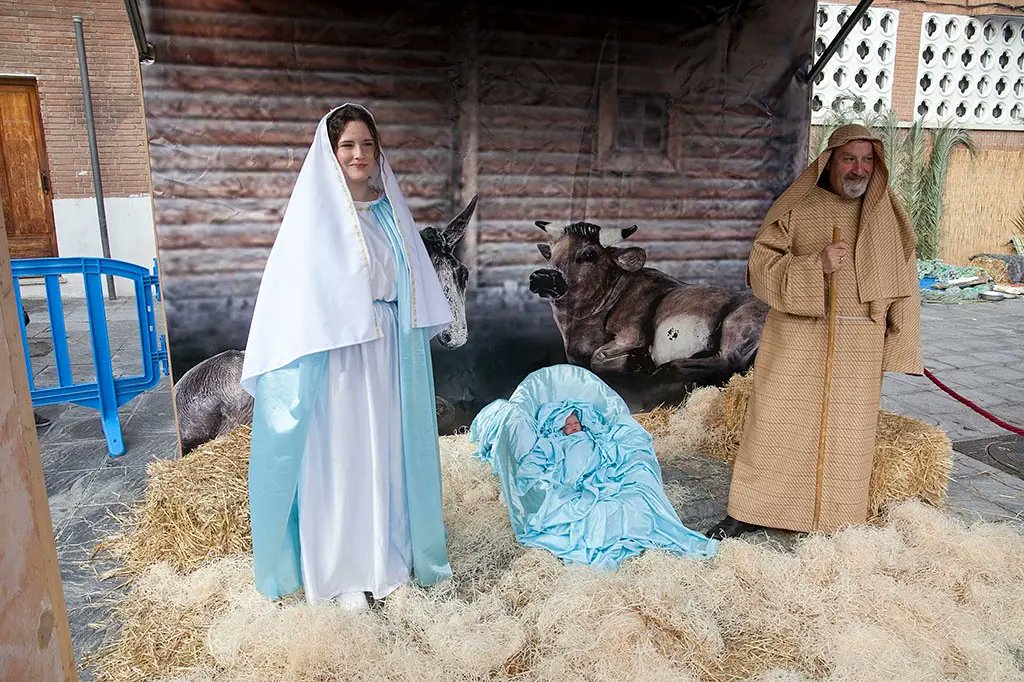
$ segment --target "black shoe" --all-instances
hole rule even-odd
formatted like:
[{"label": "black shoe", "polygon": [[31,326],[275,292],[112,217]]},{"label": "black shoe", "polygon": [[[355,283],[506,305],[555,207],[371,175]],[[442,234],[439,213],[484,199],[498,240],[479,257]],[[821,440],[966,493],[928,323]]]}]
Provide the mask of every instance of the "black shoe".
[{"label": "black shoe", "polygon": [[726,515],[724,519],[707,531],[705,535],[710,538],[721,540],[736,537],[748,532],[762,530],[763,526],[747,523]]},{"label": "black shoe", "polygon": [[39,428],[43,428],[50,425],[52,422],[48,419],[37,412],[34,412],[35,427]]}]

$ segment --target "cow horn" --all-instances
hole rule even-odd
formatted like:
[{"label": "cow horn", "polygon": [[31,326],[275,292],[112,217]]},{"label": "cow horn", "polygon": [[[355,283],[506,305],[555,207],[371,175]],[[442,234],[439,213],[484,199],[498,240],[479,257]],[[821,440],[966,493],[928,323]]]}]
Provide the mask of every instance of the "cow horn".
[{"label": "cow horn", "polygon": [[551,224],[550,223],[549,221],[545,221],[537,220],[536,222],[535,220],[535,225],[546,232],[547,232],[547,226]]},{"label": "cow horn", "polygon": [[635,224],[627,228],[601,228],[599,235],[599,241],[602,246],[613,246],[624,240],[634,233],[638,229]]}]

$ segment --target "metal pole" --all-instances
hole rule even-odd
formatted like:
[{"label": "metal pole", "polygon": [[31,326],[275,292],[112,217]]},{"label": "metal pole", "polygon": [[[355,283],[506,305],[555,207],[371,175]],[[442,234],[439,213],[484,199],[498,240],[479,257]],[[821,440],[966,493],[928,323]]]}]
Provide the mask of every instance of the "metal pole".
[{"label": "metal pole", "polygon": [[811,67],[807,73],[797,73],[797,80],[802,83],[812,82],[822,70],[851,32],[857,23],[871,5],[873,0],[861,0],[849,16],[846,22],[822,54],[818,61]]},{"label": "metal pole", "polygon": [[[110,258],[110,249],[104,203],[99,159],[96,136],[83,32],[83,22],[80,16],[72,17],[77,46],[83,92],[83,97],[93,173],[93,181],[96,200],[103,257]],[[113,275],[107,275],[108,299],[116,300]]]}]

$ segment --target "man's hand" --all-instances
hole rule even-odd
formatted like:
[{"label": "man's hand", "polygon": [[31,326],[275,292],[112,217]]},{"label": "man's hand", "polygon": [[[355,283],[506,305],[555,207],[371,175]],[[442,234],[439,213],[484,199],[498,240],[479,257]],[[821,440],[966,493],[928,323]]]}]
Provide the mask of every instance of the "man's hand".
[{"label": "man's hand", "polygon": [[843,241],[838,241],[828,246],[822,251],[821,256],[823,272],[827,275],[832,273],[838,270],[844,266],[848,256],[849,248],[847,244]]}]

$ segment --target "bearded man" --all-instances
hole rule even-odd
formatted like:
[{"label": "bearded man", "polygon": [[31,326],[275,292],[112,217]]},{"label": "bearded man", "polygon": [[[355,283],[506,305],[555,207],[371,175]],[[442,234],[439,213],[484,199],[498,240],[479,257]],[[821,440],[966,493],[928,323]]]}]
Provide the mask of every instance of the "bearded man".
[{"label": "bearded man", "polygon": [[881,141],[862,125],[846,125],[833,132],[826,150],[801,174],[768,210],[748,260],[748,281],[755,295],[770,306],[753,372],[753,387],[731,483],[727,516],[706,534],[721,539],[764,527],[802,532],[831,531],[866,520],[882,378],[885,371],[921,374],[920,319],[914,231],[899,201],[889,188]]}]

